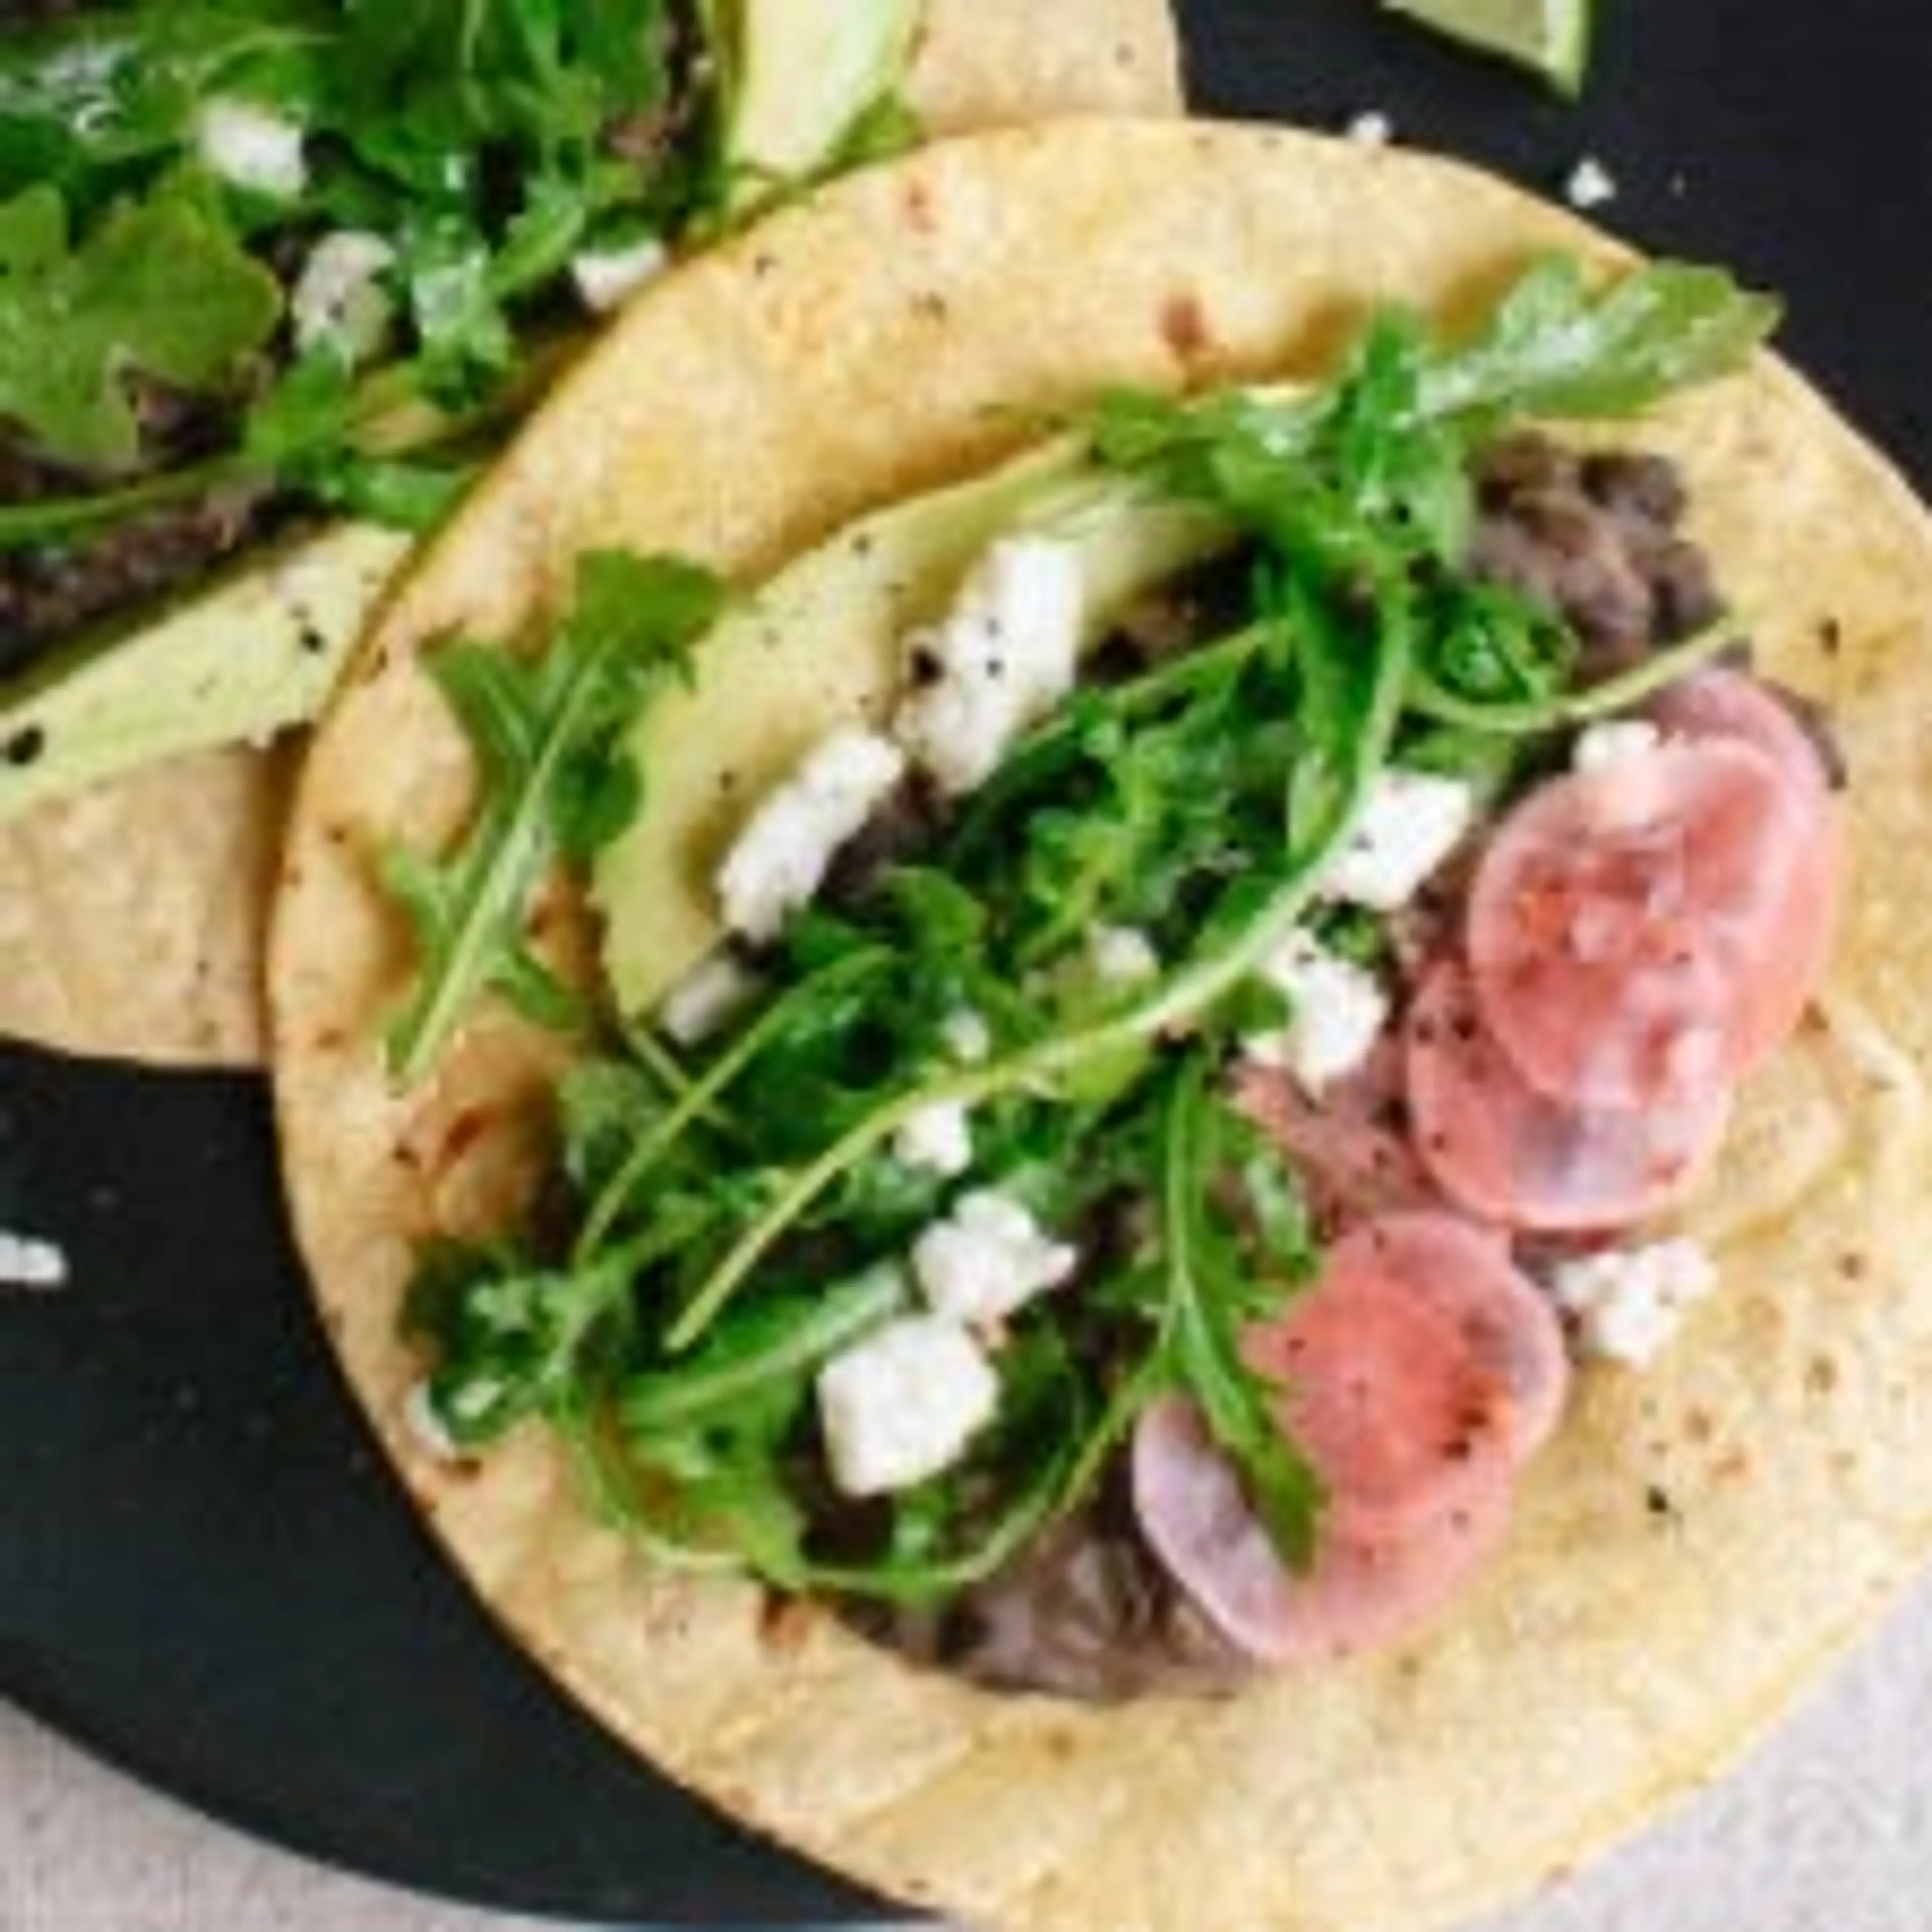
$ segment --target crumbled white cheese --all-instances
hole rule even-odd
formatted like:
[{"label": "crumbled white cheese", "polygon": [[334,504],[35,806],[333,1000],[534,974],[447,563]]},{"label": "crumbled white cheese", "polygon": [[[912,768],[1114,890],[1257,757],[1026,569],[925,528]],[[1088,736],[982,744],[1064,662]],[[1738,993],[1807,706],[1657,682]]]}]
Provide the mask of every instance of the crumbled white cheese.
[{"label": "crumbled white cheese", "polygon": [[730,928],[757,941],[775,938],[789,915],[814,896],[838,848],[860,831],[904,776],[905,756],[890,740],[856,725],[838,728],[814,748],[794,773],[766,796],[742,832],[718,872],[717,884],[724,917]]},{"label": "crumbled white cheese", "polygon": [[1365,968],[1328,951],[1304,932],[1297,930],[1262,964],[1262,976],[1286,996],[1292,1010],[1284,1027],[1244,1040],[1246,1055],[1263,1065],[1285,1068],[1310,1096],[1354,1071],[1367,1058],[1390,1018],[1390,999],[1376,977]]},{"label": "crumbled white cheese", "polygon": [[1654,752],[1663,741],[1658,727],[1644,719],[1610,719],[1592,724],[1580,734],[1572,750],[1572,768],[1580,774],[1600,771]]},{"label": "crumbled white cheese", "polygon": [[668,250],[659,238],[648,236],[626,247],[580,252],[571,259],[570,272],[579,297],[588,309],[596,314],[608,313],[617,308],[640,287],[656,277],[668,263]]},{"label": "crumbled white cheese", "polygon": [[1386,114],[1377,110],[1369,110],[1355,114],[1344,129],[1347,138],[1358,143],[1372,147],[1386,146],[1394,138],[1393,123]]},{"label": "crumbled white cheese", "polygon": [[894,1157],[905,1166],[927,1169],[949,1179],[964,1173],[972,1166],[973,1148],[968,1108],[956,1101],[934,1101],[922,1106],[908,1115],[894,1134],[892,1145]]},{"label": "crumbled white cheese", "polygon": [[982,1016],[971,1009],[962,1008],[949,1015],[940,1027],[941,1038],[950,1053],[962,1064],[974,1064],[986,1060],[992,1049],[992,1032]]},{"label": "crumbled white cheese", "polygon": [[1588,211],[1607,204],[1616,198],[1618,190],[1616,181],[1600,161],[1594,156],[1585,155],[1574,167],[1566,182],[1564,193],[1569,204],[1580,211]]},{"label": "crumbled white cheese", "polygon": [[464,1453],[451,1435],[434,1403],[429,1382],[422,1378],[412,1384],[404,1399],[400,1412],[404,1426],[412,1442],[434,1460],[448,1464],[464,1460]]},{"label": "crumbled white cheese", "polygon": [[946,794],[957,796],[973,790],[991,774],[1010,746],[1070,689],[1076,677],[1084,589],[1078,552],[1069,544],[1021,536],[993,544],[970,574],[951,612],[937,626],[913,634],[906,641],[908,695],[898,710],[893,728],[901,741]]},{"label": "crumbled white cheese", "polygon": [[844,1495],[861,1498],[901,1490],[938,1474],[958,1460],[972,1436],[995,1413],[998,1391],[998,1378],[978,1342],[958,1323],[940,1315],[922,1314],[897,1317],[833,1357],[820,1370],[815,1384],[819,1414],[834,1483]]},{"label": "crumbled white cheese", "polygon": [[1453,778],[1391,767],[1377,774],[1359,824],[1322,880],[1322,890],[1329,897],[1386,913],[1403,907],[1469,830],[1476,818],[1474,795],[1469,784]]},{"label": "crumbled white cheese", "polygon": [[719,950],[704,957],[672,986],[659,1006],[658,1018],[661,1030],[676,1045],[687,1047],[696,1046],[728,1024],[759,991],[762,982],[728,950]]},{"label": "crumbled white cheese", "polygon": [[64,1287],[69,1280],[68,1261],[64,1251],[56,1243],[7,1231],[0,1231],[0,1287],[45,1291]]},{"label": "crumbled white cheese", "polygon": [[379,235],[345,230],[326,235],[310,250],[290,296],[290,316],[296,346],[304,352],[326,344],[336,347],[345,361],[352,364],[368,358],[379,347],[394,314],[394,303],[380,280],[397,260],[394,248]]},{"label": "crumbled white cheese", "polygon": [[1558,1304],[1575,1318],[1580,1341],[1587,1353],[1640,1367],[1648,1364],[1674,1336],[1689,1308],[1709,1293],[1717,1281],[1714,1265],[1702,1246],[1688,1238],[1676,1238],[1634,1248],[1610,1250],[1561,1264],[1552,1273],[1551,1292]]},{"label": "crumbled white cheese", "polygon": [[910,1257],[913,1273],[928,1304],[936,1312],[961,1322],[1000,1322],[1035,1296],[1066,1281],[1078,1264],[1078,1248],[1051,1240],[1024,1204],[995,1189],[977,1189],[962,1195],[953,1204],[949,1217],[930,1223],[914,1240]]},{"label": "crumbled white cheese", "polygon": [[196,125],[196,146],[203,160],[215,173],[236,186],[284,201],[300,196],[307,184],[308,171],[304,152],[304,131],[301,126],[253,103],[232,97],[216,96],[202,105]]},{"label": "crumbled white cheese", "polygon": [[1095,975],[1105,982],[1127,984],[1156,976],[1160,970],[1160,957],[1144,933],[1138,929],[1102,924],[1090,928],[1088,936],[1088,950]]}]

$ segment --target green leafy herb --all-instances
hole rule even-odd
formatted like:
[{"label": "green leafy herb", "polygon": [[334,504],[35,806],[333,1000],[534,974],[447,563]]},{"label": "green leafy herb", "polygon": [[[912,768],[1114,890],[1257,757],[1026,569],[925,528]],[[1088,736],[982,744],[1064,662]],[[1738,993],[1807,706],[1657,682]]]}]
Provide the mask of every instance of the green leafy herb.
[{"label": "green leafy herb", "polygon": [[574,1402],[591,1340],[623,1307],[631,1274],[628,1257],[614,1252],[592,1268],[566,1272],[542,1269],[514,1250],[476,1250],[447,1247],[430,1254],[412,1289],[405,1320],[411,1332],[433,1342],[440,1359],[430,1387],[434,1412],[454,1442],[466,1445],[490,1441],[530,1415],[558,1412]]},{"label": "green leafy herb", "polygon": [[547,0],[347,0],[348,32],[332,65],[330,117],[350,130],[361,152],[406,179],[428,187],[447,186],[443,162],[496,143],[562,165],[586,166],[599,138],[619,116],[648,113],[664,105],[669,84],[664,61],[669,24],[664,0],[590,0],[566,8]]},{"label": "green leafy herb", "polygon": [[1655,263],[1592,286],[1575,257],[1552,254],[1534,265],[1498,305],[1488,325],[1435,363],[1423,376],[1418,403],[1424,418],[1481,421],[1502,411],[1520,416],[1586,417],[1628,416],[1677,390],[1733,372],[1768,337],[1780,316],[1774,299],[1743,291],[1722,271],[1672,262]]},{"label": "green leafy herb", "polygon": [[653,688],[684,672],[687,646],[715,617],[722,592],[710,574],[680,561],[594,552],[580,564],[573,609],[548,650],[534,656],[480,644],[454,643],[434,652],[428,664],[480,762],[482,797],[476,816],[452,855],[440,861],[398,848],[387,856],[385,880],[410,915],[421,953],[415,985],[389,1035],[392,1065],[402,1081],[419,1077],[478,994],[494,990],[544,1024],[568,1021],[574,1006],[529,946],[524,931],[533,892],[557,857],[583,859],[636,808],[638,777],[616,750],[617,738]]},{"label": "green leafy herb", "polygon": [[[1190,1055],[1174,1080],[1168,1106],[1160,1194],[1163,1295],[1167,1309],[1166,1351],[1174,1376],[1197,1404],[1210,1434],[1242,1474],[1249,1499],[1286,1562],[1303,1568],[1312,1556],[1323,1492],[1318,1476],[1284,1434],[1269,1387],[1240,1357],[1240,1334],[1251,1320],[1276,1312],[1274,1300],[1260,1295],[1250,1258],[1211,1206],[1213,1184],[1229,1164],[1224,1107],[1210,1096],[1204,1061]],[[1283,1235],[1280,1198],[1270,1186],[1263,1198],[1274,1238]]]},{"label": "green leafy herb", "polygon": [[32,188],[0,208],[0,414],[18,419],[47,454],[75,464],[118,466],[133,461],[141,448],[139,421],[125,382],[136,370],[191,392],[213,392],[233,381],[242,358],[266,342],[281,310],[277,283],[221,229],[185,200],[164,200],[118,212],[79,249],[70,246],[67,210],[57,189]]},{"label": "green leafy herb", "polygon": [[692,1426],[719,1415],[730,1416],[762,1388],[780,1382],[794,1385],[838,1349],[872,1329],[905,1305],[908,1289],[902,1275],[892,1268],[874,1268],[842,1285],[768,1297],[733,1323],[721,1325],[705,1350],[676,1370],[632,1376],[624,1384],[618,1406],[626,1426],[634,1436],[650,1436]]},{"label": "green leafy herb", "polygon": [[1230,504],[1246,518],[1268,514],[1270,503],[1321,497],[1322,473],[1346,484],[1347,505],[1369,508],[1378,500],[1418,527],[1436,555],[1454,557],[1462,520],[1454,504],[1460,490],[1444,472],[1505,417],[1617,416],[1636,412],[1672,392],[1736,371],[1774,328],[1780,311],[1773,298],[1745,292],[1721,271],[1664,261],[1593,284],[1574,257],[1555,254],[1534,262],[1497,305],[1487,322],[1461,343],[1437,346],[1405,317],[1384,313],[1369,327],[1344,380],[1328,390],[1283,400],[1236,394],[1187,404],[1129,391],[1103,397],[1088,424],[1097,454],[1111,465],[1155,473],[1178,496]]},{"label": "green leafy herb", "polygon": [[[716,222],[713,99],[720,78],[704,44],[730,9],[680,13],[658,0],[121,0],[0,36],[0,422],[81,472],[72,494],[0,510],[0,548],[63,543],[232,484],[264,499],[327,507],[414,531],[434,526],[550,370],[578,302],[571,272],[579,252],[648,234],[674,243]],[[358,345],[352,372],[341,349],[294,360],[285,310],[304,256],[320,237],[342,230],[376,236],[394,252],[383,278],[399,309],[380,342]],[[300,137],[305,178],[296,192],[268,198],[221,178],[202,140],[206,111],[213,101],[244,104]],[[199,421],[193,451],[144,419],[128,392],[136,376],[233,404],[231,437],[209,448]],[[903,134],[903,124],[854,100],[849,140],[824,166],[856,166]],[[864,87],[890,88],[897,70],[890,62]]]}]

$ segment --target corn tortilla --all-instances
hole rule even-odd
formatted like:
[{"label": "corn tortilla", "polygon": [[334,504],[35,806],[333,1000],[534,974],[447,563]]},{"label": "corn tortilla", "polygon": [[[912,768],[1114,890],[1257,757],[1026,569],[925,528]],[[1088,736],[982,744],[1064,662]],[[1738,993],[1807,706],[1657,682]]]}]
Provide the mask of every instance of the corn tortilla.
[{"label": "corn tortilla", "polygon": [[[277,754],[244,748],[176,759],[26,814],[0,831],[0,1034],[76,1052],[166,1064],[259,1064],[266,1046],[261,990],[267,878],[281,825],[282,784]],[[1075,110],[1161,113],[1180,106],[1177,32],[1165,0],[1077,0],[1042,10],[1022,0],[929,0],[907,93],[922,124],[938,134]],[[380,573],[366,595],[381,594]]]},{"label": "corn tortilla", "polygon": [[1829,705],[1849,757],[1854,901],[1816,1016],[1748,1092],[1720,1174],[1688,1220],[1716,1252],[1724,1285],[1652,1372],[1595,1370],[1526,1489],[1508,1546],[1429,1636],[1394,1654],[1269,1680],[1222,1704],[1159,1700],[1106,1710],[988,1694],[899,1663],[813,1612],[773,1621],[750,1586],[652,1573],[582,1510],[548,1442],[526,1430],[469,1472],[414,1447],[400,1418],[418,1366],[395,1334],[414,1242],[433,1231],[482,1232],[517,1214],[542,1154],[544,1080],[560,1049],[487,1009],[415,1092],[388,1089],[377,1042],[410,962],[400,922],[372,881],[369,854],[391,838],[433,845],[458,826],[472,796],[470,768],[416,654],[454,628],[497,636],[554,603],[586,545],[679,550],[748,579],[857,512],[991,461],[1023,436],[1022,414],[1072,404],[1108,380],[1160,385],[1316,373],[1370,302],[1393,296],[1453,318],[1553,244],[1608,262],[1622,252],[1569,214],[1457,165],[1271,130],[1093,122],[953,143],[835,189],[646,298],[536,423],[410,586],[314,748],[296,812],[271,959],[278,1102],[296,1225],[343,1364],[415,1498],[491,1611],[586,1709],[664,1772],[761,1829],[869,1886],[978,1924],[1111,1932],[1380,1932],[1443,1924],[1540,1885],[1733,1757],[1822,1664],[1862,1630],[1932,1546],[1932,1274],[1927,1272],[1932,1010],[1918,980],[1929,917],[1918,880],[1932,816],[1932,524],[1907,490],[1810,387],[1774,358],[1672,406],[1623,438],[1677,457],[1691,481],[1694,527],[1758,642],[1762,668]]}]

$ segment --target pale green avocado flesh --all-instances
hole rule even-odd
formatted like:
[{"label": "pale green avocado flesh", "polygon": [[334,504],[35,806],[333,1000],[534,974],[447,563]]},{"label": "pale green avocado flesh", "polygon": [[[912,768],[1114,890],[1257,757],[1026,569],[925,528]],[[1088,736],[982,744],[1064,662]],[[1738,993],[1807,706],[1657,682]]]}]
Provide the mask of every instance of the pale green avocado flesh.
[{"label": "pale green avocado flesh", "polygon": [[920,20],[920,0],[718,0],[711,8],[712,42],[720,61],[723,158],[735,174],[730,197],[735,210],[766,198],[775,184],[811,176],[831,160],[861,117],[891,92],[902,76]]},{"label": "pale green avocado flesh", "polygon": [[334,527],[256,555],[226,583],[129,637],[113,635],[62,654],[11,688],[0,704],[0,823],[36,806],[166,758],[230,742],[259,742],[316,714],[373,607],[408,554],[411,540],[388,530],[353,524]]},{"label": "pale green avocado flesh", "polygon": [[694,681],[662,696],[634,727],[628,746],[643,779],[644,805],[630,829],[602,855],[594,892],[604,921],[606,976],[620,1012],[646,1017],[672,985],[722,940],[712,880],[748,812],[834,727],[851,720],[883,724],[901,693],[906,637],[945,615],[974,563],[996,540],[1023,534],[1056,538],[1078,549],[1085,588],[1082,640],[1090,649],[1110,634],[1132,601],[1229,541],[1226,528],[1200,514],[1154,499],[1132,478],[1096,467],[1080,442],[1068,439],[970,480],[876,512],[794,560],[732,610],[696,647]]}]

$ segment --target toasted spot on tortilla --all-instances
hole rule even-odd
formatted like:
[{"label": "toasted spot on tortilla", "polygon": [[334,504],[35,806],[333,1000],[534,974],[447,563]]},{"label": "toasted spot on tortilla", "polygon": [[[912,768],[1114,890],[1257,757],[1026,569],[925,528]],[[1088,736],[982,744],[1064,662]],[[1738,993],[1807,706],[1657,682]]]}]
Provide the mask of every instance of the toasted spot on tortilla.
[{"label": "toasted spot on tortilla", "polygon": [[1830,1396],[1838,1389],[1840,1379],[1838,1365],[1828,1354],[1820,1354],[1813,1357],[1807,1368],[1806,1384],[1810,1393],[1821,1398]]},{"label": "toasted spot on tortilla", "polygon": [[922,180],[914,180],[906,184],[903,197],[903,208],[913,229],[922,235],[930,235],[936,229],[937,221],[931,190]]},{"label": "toasted spot on tortilla", "polygon": [[1162,307],[1160,321],[1160,334],[1178,360],[1184,364],[1190,364],[1201,358],[1213,346],[1208,320],[1198,297],[1192,291],[1183,290],[1169,296]]},{"label": "toasted spot on tortilla", "polygon": [[820,1615],[815,1606],[804,1598],[774,1591],[766,1592],[759,1624],[760,1638],[767,1648],[782,1652],[796,1652],[808,1639]]}]

